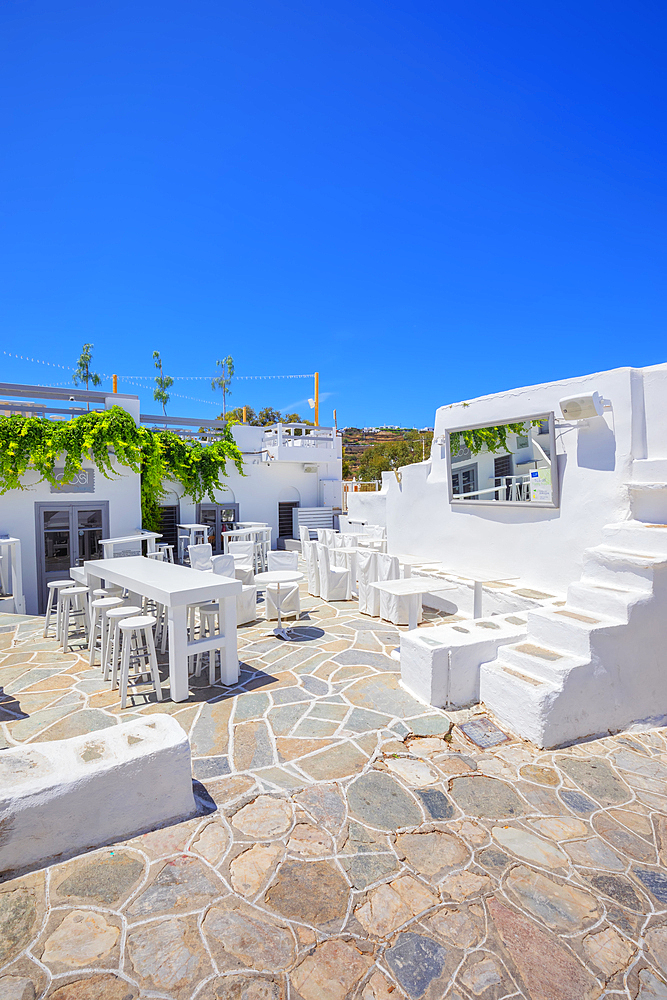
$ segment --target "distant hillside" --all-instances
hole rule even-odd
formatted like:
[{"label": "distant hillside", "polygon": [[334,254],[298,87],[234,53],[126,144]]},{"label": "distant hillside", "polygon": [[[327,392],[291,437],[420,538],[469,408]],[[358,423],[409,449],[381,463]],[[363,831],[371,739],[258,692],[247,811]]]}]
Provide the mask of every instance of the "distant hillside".
[{"label": "distant hillside", "polygon": [[396,427],[366,428],[347,427],[343,429],[343,479],[355,478],[366,480],[379,479],[382,472],[403,465],[421,461],[423,456],[429,458],[432,436],[432,429],[400,428]]}]

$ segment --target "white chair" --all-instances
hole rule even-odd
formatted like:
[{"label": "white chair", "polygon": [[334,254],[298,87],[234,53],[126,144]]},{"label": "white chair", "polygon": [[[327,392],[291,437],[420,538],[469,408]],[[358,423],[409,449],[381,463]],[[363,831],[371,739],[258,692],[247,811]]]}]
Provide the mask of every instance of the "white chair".
[{"label": "white chair", "polygon": [[300,525],[299,528],[300,539],[302,547],[302,554],[303,552],[303,546],[305,542],[310,542],[310,529],[304,525]]},{"label": "white chair", "polygon": [[320,597],[326,601],[343,601],[351,599],[351,580],[349,570],[332,566],[328,548],[318,542],[317,549],[320,579]]},{"label": "white chair", "polygon": [[359,608],[359,612],[378,618],[380,614],[380,592],[370,585],[378,580],[377,553],[370,549],[362,549],[357,552],[356,564],[357,568]]},{"label": "white chair", "polygon": [[308,585],[308,593],[313,596],[320,597],[320,582],[317,546],[319,542],[313,541],[302,542],[302,553],[306,562],[306,566]]},{"label": "white chair", "polygon": [[48,596],[43,637],[47,637],[51,622],[52,614],[55,620],[56,630],[56,638],[59,639],[58,618],[58,598],[60,590],[66,588],[70,588],[74,585],[72,579],[62,579],[47,582]]},{"label": "white chair", "polygon": [[107,649],[107,630],[108,624],[106,616],[108,611],[123,604],[122,598],[116,597],[102,597],[91,602],[90,616],[89,667],[94,665],[97,648],[97,636],[99,631],[100,662],[103,668]]},{"label": "white chair", "polygon": [[212,571],[212,547],[210,543],[200,543],[188,546],[188,552],[191,568],[200,571]]},{"label": "white chair", "polygon": [[[402,597],[380,592],[380,616],[383,620],[388,621],[396,625],[409,625],[409,597]],[[384,553],[376,553],[378,572],[378,581],[400,580],[400,567],[398,558]],[[422,612],[420,603],[418,623],[422,621]]]},{"label": "white chair", "polygon": [[102,667],[103,671],[103,680],[108,681],[111,676],[112,688],[118,685],[118,673],[120,665],[121,645],[120,621],[126,618],[140,615],[142,611],[141,607],[130,605],[124,605],[120,607],[110,608],[106,613],[108,629],[107,634],[107,645]]},{"label": "white chair", "polygon": [[[241,579],[242,585],[242,592],[236,598],[237,616],[237,624],[244,624],[257,619],[257,587],[253,584],[244,584],[242,579],[238,576],[239,572],[245,572],[244,568],[239,569],[236,565],[233,556],[229,554],[213,557],[213,572],[217,574],[231,578]],[[200,606],[200,614],[207,609],[207,605]]]},{"label": "white chair", "polygon": [[122,637],[120,678],[121,700],[121,710],[126,707],[130,665],[135,668],[137,678],[150,674],[157,700],[162,702],[162,693],[152,628],[156,623],[156,619],[149,615],[124,618],[119,625]]},{"label": "white chair", "polygon": [[356,551],[349,548],[328,548],[331,566],[348,570],[350,574],[350,579],[352,596],[357,596],[357,580]]},{"label": "white chair", "polygon": [[254,573],[255,565],[255,543],[252,541],[230,541],[227,546],[228,553],[233,555],[236,565],[245,567],[250,566]]},{"label": "white chair", "polygon": [[[251,565],[244,563],[237,563],[235,557],[231,554],[212,556],[213,571],[240,581],[246,586],[254,586],[254,570]],[[216,570],[217,564],[226,567],[224,570]]]},{"label": "white chair", "polygon": [[[300,615],[299,582],[280,584],[279,597],[281,618]],[[298,551],[280,550],[268,552],[268,571],[283,571],[298,572]],[[265,593],[265,613],[267,620],[278,619],[278,588],[276,584],[268,584]]]}]

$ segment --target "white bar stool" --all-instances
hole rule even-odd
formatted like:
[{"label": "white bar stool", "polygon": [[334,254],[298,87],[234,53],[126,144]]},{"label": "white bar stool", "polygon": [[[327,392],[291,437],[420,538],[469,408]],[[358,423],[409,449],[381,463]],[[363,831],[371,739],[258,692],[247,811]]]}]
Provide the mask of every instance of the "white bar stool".
[{"label": "white bar stool", "polygon": [[169,562],[174,563],[174,548],[173,544],[162,543],[158,543],[157,550],[165,553],[164,557],[165,561]]},{"label": "white bar stool", "polygon": [[121,691],[121,709],[126,708],[130,664],[134,667],[139,677],[150,672],[157,700],[162,702],[162,692],[153,635],[153,628],[156,623],[155,617],[148,615],[127,618],[119,622],[119,626],[122,637],[121,644],[121,663],[119,680]]},{"label": "white bar stool", "polygon": [[51,622],[51,616],[53,615],[55,619],[56,631],[56,638],[59,639],[58,616],[58,601],[59,593],[62,588],[70,588],[75,585],[71,579],[63,580],[48,581],[47,585],[48,589],[48,597],[46,611],[45,623],[43,633],[43,637],[47,637]]},{"label": "white bar stool", "polygon": [[94,664],[97,647],[97,633],[99,629],[100,647],[100,664],[104,667],[107,642],[107,620],[106,615],[108,610],[121,606],[124,602],[118,597],[102,597],[91,602],[90,641],[89,666]]},{"label": "white bar stool", "polygon": [[118,681],[118,672],[120,664],[121,644],[120,621],[125,618],[139,615],[143,612],[140,607],[132,605],[125,605],[117,608],[111,608],[106,612],[107,624],[107,645],[103,660],[103,678],[106,682],[111,675],[112,688],[116,688]]},{"label": "white bar stool", "polygon": [[63,652],[68,653],[70,639],[69,630],[72,622],[77,628],[74,638],[82,636],[88,641],[89,633],[89,622],[87,602],[89,591],[89,587],[77,586],[60,589],[59,596],[59,612],[60,630]]}]

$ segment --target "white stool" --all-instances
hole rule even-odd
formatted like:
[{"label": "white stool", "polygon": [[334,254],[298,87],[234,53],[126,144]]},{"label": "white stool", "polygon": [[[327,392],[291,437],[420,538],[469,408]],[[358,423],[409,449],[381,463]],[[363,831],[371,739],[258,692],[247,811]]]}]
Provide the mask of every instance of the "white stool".
[{"label": "white stool", "polygon": [[68,652],[70,638],[69,633],[70,624],[73,623],[78,627],[74,637],[84,636],[87,643],[89,635],[89,622],[87,600],[90,588],[81,586],[72,586],[68,588],[62,588],[59,593],[59,618],[61,639],[64,653]]},{"label": "white stool", "polygon": [[103,659],[103,678],[106,682],[111,675],[112,688],[116,688],[118,681],[118,671],[120,664],[121,644],[120,621],[125,618],[139,615],[143,612],[140,607],[132,605],[123,605],[125,606],[111,608],[106,612],[107,626],[107,643],[106,652]]},{"label": "white stool", "polygon": [[58,618],[58,601],[59,593],[62,588],[70,588],[75,585],[71,579],[64,580],[58,580],[47,582],[48,592],[48,596],[44,629],[42,635],[46,638],[49,630],[52,614],[55,618],[56,626],[56,638],[59,639]]},{"label": "white stool", "polygon": [[172,544],[162,543],[158,543],[157,547],[158,551],[162,551],[165,555],[164,556],[165,561],[169,562],[174,563],[174,555],[173,553],[174,547]]},{"label": "white stool", "polygon": [[[213,685],[215,681],[215,667],[216,653],[220,658],[220,682],[226,686],[236,683],[236,669],[232,677],[228,675],[225,634],[222,628],[222,620],[224,616],[224,608],[222,612],[219,603],[212,603],[198,606],[200,617],[200,638],[217,636],[220,643],[208,651],[209,658],[208,671],[209,685]],[[195,676],[201,676],[201,658],[204,653],[197,653],[195,657]]]},{"label": "white stool", "polygon": [[93,666],[97,647],[96,640],[98,628],[100,639],[100,663],[104,668],[107,642],[107,620],[106,615],[108,610],[121,606],[124,602],[118,597],[102,597],[91,602],[90,643],[89,665]]},{"label": "white stool", "polygon": [[160,550],[155,551],[147,553],[147,557],[154,560],[159,561],[164,561],[165,557],[164,551]]},{"label": "white stool", "polygon": [[145,615],[151,615],[155,617],[157,621],[155,633],[155,641],[160,644],[160,650],[162,654],[166,651],[167,635],[167,623],[166,606],[161,604],[150,598],[143,597],[141,613]]},{"label": "white stool", "polygon": [[157,620],[151,615],[144,615],[127,618],[119,622],[119,626],[122,637],[121,646],[121,663],[119,680],[121,691],[121,710],[126,707],[130,665],[136,668],[137,676],[142,676],[150,672],[157,700],[162,702],[162,692],[153,635],[153,628]]}]

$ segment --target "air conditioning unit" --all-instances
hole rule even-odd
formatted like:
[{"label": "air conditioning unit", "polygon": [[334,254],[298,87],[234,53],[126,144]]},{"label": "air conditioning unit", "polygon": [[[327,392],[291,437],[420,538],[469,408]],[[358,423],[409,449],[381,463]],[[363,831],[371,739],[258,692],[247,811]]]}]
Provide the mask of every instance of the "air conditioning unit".
[{"label": "air conditioning unit", "polygon": [[572,396],[561,399],[559,403],[563,417],[568,420],[580,420],[602,415],[604,408],[604,401],[598,392],[594,392],[593,394],[584,396]]}]

